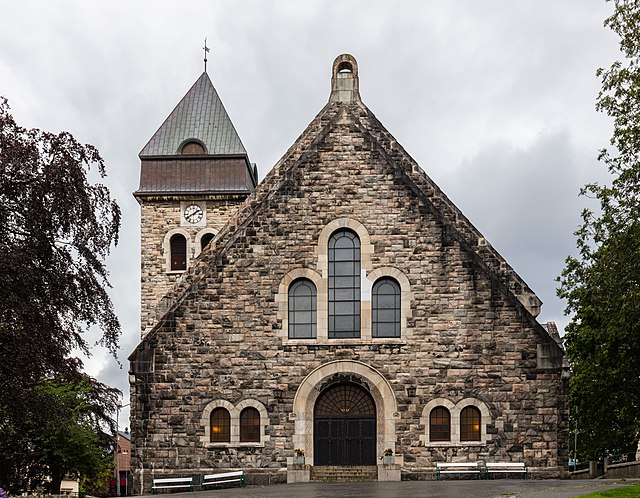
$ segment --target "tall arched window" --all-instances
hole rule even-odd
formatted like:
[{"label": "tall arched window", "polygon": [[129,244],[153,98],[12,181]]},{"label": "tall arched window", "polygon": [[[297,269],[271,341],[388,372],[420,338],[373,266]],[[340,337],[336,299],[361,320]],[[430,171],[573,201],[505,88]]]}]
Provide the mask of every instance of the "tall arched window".
[{"label": "tall arched window", "polygon": [[328,314],[329,318],[328,331],[328,338],[343,338],[360,337],[360,241],[357,235],[349,230],[344,229],[334,232],[329,240],[328,249],[329,276],[328,283]]},{"label": "tall arched window", "polygon": [[381,278],[375,282],[372,291],[372,337],[400,337],[401,310],[400,287],[398,283],[392,278]]},{"label": "tall arched window", "polygon": [[171,270],[186,270],[187,264],[187,242],[185,237],[180,234],[174,234],[170,240],[171,262]]},{"label": "tall arched window", "polygon": [[432,409],[429,418],[429,440],[433,442],[438,441],[451,441],[451,426],[450,421],[451,419],[449,410],[441,406],[439,406]]},{"label": "tall arched window", "polygon": [[467,406],[461,411],[460,418],[460,437],[461,441],[481,441],[481,414],[479,409],[473,406]]},{"label": "tall arched window", "polygon": [[288,318],[289,338],[316,338],[317,309],[316,287],[309,279],[298,279],[292,283],[289,289],[288,302]]},{"label": "tall arched window", "polygon": [[230,413],[224,408],[218,407],[211,412],[210,421],[210,438],[211,442],[230,442]]},{"label": "tall arched window", "polygon": [[260,442],[260,415],[258,409],[251,407],[247,407],[240,413],[240,442]]}]

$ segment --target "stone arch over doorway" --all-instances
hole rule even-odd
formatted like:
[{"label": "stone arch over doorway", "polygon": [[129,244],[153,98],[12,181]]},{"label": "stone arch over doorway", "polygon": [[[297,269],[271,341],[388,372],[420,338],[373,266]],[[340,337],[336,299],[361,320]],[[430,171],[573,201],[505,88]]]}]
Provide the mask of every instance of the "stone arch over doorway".
[{"label": "stone arch over doorway", "polygon": [[295,432],[293,438],[294,447],[305,450],[306,463],[314,466],[314,409],[318,398],[325,388],[333,383],[342,382],[348,382],[362,385],[371,394],[376,406],[376,456],[381,456],[386,448],[392,448],[394,452],[397,439],[396,433],[397,405],[396,397],[389,383],[381,373],[372,367],[364,363],[351,360],[337,360],[325,364],[317,368],[307,375],[298,388],[294,400],[292,417],[295,422]]}]

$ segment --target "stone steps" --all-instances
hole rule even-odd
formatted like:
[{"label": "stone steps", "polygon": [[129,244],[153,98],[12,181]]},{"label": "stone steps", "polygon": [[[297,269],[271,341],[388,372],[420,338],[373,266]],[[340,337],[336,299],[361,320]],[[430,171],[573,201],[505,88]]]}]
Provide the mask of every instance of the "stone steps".
[{"label": "stone steps", "polygon": [[315,466],[311,468],[310,480],[321,482],[349,482],[378,481],[378,473],[377,466]]}]

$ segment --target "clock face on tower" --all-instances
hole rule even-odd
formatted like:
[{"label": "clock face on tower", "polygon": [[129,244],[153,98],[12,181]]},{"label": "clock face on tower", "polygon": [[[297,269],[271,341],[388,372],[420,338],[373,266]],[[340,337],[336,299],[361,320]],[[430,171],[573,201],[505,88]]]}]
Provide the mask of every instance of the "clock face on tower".
[{"label": "clock face on tower", "polygon": [[192,224],[198,223],[202,220],[203,216],[203,209],[199,206],[195,204],[192,204],[185,208],[184,213],[184,217],[186,221]]}]

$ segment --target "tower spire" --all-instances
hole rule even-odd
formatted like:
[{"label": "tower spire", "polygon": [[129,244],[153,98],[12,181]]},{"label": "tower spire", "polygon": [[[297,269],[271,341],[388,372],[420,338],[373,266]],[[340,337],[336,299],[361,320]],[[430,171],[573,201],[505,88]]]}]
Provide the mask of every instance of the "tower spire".
[{"label": "tower spire", "polygon": [[204,71],[206,74],[207,70],[207,54],[210,50],[207,46],[207,39],[205,36],[203,51],[204,49]]}]

